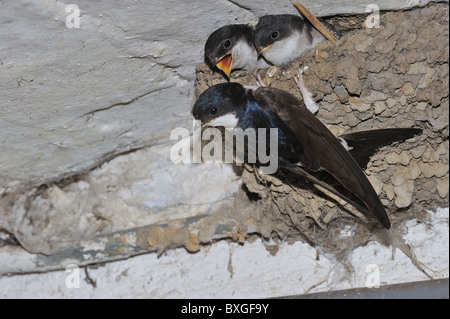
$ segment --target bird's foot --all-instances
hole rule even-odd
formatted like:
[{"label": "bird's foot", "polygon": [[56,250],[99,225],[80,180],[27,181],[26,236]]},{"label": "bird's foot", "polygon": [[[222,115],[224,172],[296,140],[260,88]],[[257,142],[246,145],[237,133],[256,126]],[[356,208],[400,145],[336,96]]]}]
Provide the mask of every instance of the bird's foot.
[{"label": "bird's foot", "polygon": [[264,81],[261,76],[259,72],[257,72],[257,85],[260,87],[267,87],[266,83]]},{"label": "bird's foot", "polygon": [[307,89],[304,83],[303,77],[303,73],[307,68],[308,70],[308,66],[302,67],[304,68],[299,67],[298,72],[298,74],[294,79],[300,92],[302,95],[306,106],[311,113],[315,114],[319,111],[319,107],[315,102],[312,97],[312,95]]},{"label": "bird's foot", "polygon": [[299,65],[298,69],[298,73],[297,76],[294,77],[294,79],[300,92],[301,92],[302,96],[305,95],[305,91],[306,93],[308,92],[304,84],[303,76],[302,75],[304,71],[308,69],[308,66],[300,67]]}]

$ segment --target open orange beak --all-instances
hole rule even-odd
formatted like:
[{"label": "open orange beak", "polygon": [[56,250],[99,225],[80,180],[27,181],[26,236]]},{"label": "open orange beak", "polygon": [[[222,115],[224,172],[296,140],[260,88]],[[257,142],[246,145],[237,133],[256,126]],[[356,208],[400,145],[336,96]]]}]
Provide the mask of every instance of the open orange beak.
[{"label": "open orange beak", "polygon": [[233,61],[233,56],[232,54],[228,54],[221,58],[217,64],[215,65],[226,74],[229,79],[230,77]]}]

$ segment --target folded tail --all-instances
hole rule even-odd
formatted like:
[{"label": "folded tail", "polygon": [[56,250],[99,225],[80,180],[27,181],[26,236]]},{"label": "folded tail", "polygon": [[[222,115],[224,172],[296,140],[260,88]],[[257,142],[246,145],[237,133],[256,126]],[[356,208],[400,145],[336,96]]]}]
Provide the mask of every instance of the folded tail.
[{"label": "folded tail", "polygon": [[422,129],[414,128],[395,128],[391,129],[384,129],[365,131],[347,134],[341,136],[339,137],[345,139],[349,148],[350,148],[349,152],[358,163],[362,169],[366,169],[371,157],[374,155],[379,148],[392,144],[392,143],[406,140],[422,133]]}]

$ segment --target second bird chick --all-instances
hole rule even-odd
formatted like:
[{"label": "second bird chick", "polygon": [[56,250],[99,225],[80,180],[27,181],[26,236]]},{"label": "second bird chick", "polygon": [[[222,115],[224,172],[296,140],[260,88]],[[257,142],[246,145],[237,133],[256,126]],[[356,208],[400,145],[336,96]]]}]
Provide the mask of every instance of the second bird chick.
[{"label": "second bird chick", "polygon": [[[282,66],[289,63],[300,57],[306,52],[312,50],[316,44],[326,39],[310,22],[300,16],[286,14],[282,15],[269,15],[261,17],[254,31],[254,44],[259,54],[263,55],[265,59],[274,65]],[[334,29],[331,25],[325,22],[321,21],[329,30],[339,38],[341,34]]]}]

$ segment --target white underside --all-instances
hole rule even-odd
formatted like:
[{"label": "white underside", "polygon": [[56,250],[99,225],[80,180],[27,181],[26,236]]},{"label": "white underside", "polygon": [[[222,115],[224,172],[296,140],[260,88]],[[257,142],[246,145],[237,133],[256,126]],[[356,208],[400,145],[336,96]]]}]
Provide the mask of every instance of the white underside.
[{"label": "white underside", "polygon": [[262,58],[258,59],[258,55],[256,49],[253,47],[248,45],[247,41],[241,40],[235,46],[232,51],[233,55],[233,64],[232,68],[233,70],[237,69],[250,70],[260,69],[265,68],[271,66]]},{"label": "white underside", "polygon": [[264,53],[264,57],[269,61],[275,65],[283,65],[287,64],[300,57],[306,52],[313,49],[317,43],[322,41],[325,39],[321,34],[317,35],[313,32],[313,40],[310,44],[308,37],[303,33],[296,32],[291,36],[287,38],[277,42],[269,49]]},{"label": "white underside", "polygon": [[222,126],[226,128],[236,128],[239,120],[238,119],[234,113],[228,113],[228,114],[218,117],[209,122],[209,125],[212,126],[216,127],[218,126]]}]

